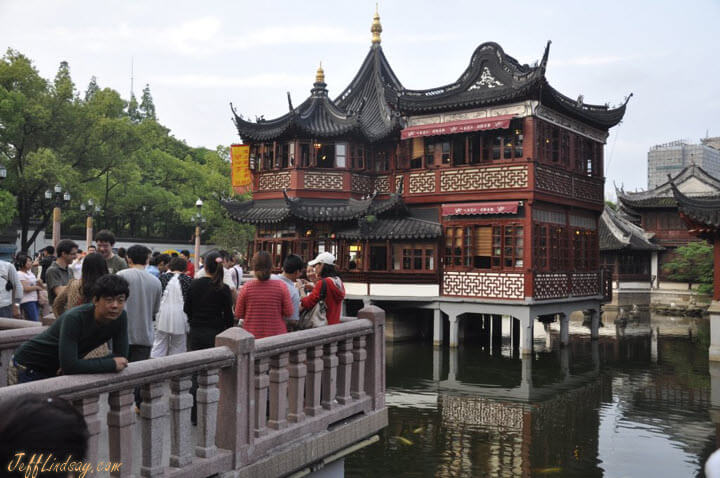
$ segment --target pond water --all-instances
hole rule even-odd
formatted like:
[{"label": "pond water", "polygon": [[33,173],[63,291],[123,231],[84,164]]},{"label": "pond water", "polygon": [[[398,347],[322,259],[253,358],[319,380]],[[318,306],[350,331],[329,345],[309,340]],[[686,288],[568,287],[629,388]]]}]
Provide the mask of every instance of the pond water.
[{"label": "pond water", "polygon": [[534,357],[526,359],[516,358],[507,344],[490,351],[475,339],[456,349],[434,349],[429,343],[387,344],[387,402],[390,424],[380,435],[380,441],[346,458],[346,476],[353,477],[467,476],[674,477],[703,476],[702,464],[717,447],[716,426],[711,419],[707,320],[654,317],[618,328],[611,323],[602,328],[599,340],[591,341],[588,330],[575,323],[571,330],[570,346],[561,348],[536,336]]}]

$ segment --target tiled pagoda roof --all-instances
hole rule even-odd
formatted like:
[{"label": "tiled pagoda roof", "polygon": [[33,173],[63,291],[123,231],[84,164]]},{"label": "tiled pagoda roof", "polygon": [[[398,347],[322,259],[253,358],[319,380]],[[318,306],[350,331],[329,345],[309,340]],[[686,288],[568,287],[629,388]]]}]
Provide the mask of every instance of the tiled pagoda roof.
[{"label": "tiled pagoda roof", "polygon": [[651,251],[664,249],[660,246],[652,242],[648,234],[640,227],[632,223],[623,217],[617,212],[608,206],[605,206],[599,225],[599,245],[601,251],[626,250],[646,250]]},{"label": "tiled pagoda roof", "polygon": [[692,222],[691,228],[695,228],[701,236],[713,232],[717,233],[720,226],[720,196],[710,197],[691,197],[686,195],[680,191],[673,181],[670,181],[670,185],[679,210],[684,216]]},{"label": "tiled pagoda roof", "polygon": [[555,90],[547,81],[545,75],[549,54],[550,41],[548,43],[541,61],[535,66],[522,65],[514,58],[506,54],[498,44],[491,42],[480,44],[473,54],[469,65],[457,81],[451,84],[425,90],[400,90],[396,98],[388,98],[389,101],[395,100],[399,111],[404,115],[429,113],[477,107],[534,99],[557,111],[585,122],[601,129],[608,129],[622,120],[630,95],[622,105],[616,108],[606,106],[585,104],[580,100],[573,100]]},{"label": "tiled pagoda roof", "polygon": [[351,221],[367,215],[377,215],[393,210],[403,211],[405,206],[400,194],[392,194],[389,199],[380,200],[373,195],[360,199],[337,200],[296,198],[285,196],[284,200],[239,201],[233,200],[223,201],[222,204],[226,209],[231,217],[238,222],[254,224],[277,224],[289,219],[297,219],[315,222],[336,222]]},{"label": "tiled pagoda roof", "polygon": [[360,224],[356,227],[342,230],[337,233],[338,238],[353,240],[409,239],[436,239],[442,235],[442,228],[440,223],[408,217],[401,217],[399,218],[391,217],[389,218],[381,218],[370,223]]}]

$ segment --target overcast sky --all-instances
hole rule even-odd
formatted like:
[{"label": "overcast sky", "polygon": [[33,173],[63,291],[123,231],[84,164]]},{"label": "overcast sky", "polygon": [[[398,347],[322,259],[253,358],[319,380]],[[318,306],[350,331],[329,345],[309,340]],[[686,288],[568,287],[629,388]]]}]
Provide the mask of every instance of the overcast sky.
[{"label": "overcast sky", "polygon": [[[308,96],[318,64],[322,60],[331,97],[335,97],[350,82],[368,51],[375,1],[189,1],[157,2],[140,1],[0,0],[0,47],[17,49],[29,57],[44,77],[53,78],[60,62],[68,60],[76,86],[83,92],[94,74],[101,87],[111,87],[129,98],[131,62],[133,58],[136,96],[149,82],[160,121],[190,145],[213,148],[239,141],[231,121],[230,102],[245,116],[273,118],[287,112],[287,90],[296,106]],[[647,150],[653,145],[683,138],[696,142],[707,134],[720,137],[720,1],[570,1],[381,1],[382,48],[404,87],[423,90],[453,82],[464,71],[476,46],[493,40],[523,64],[540,60],[547,40],[552,40],[547,76],[552,86],[573,99],[582,93],[586,103],[617,105],[634,92],[623,123],[612,129],[606,147],[606,192],[614,196],[613,180],[628,190],[647,187]]]}]

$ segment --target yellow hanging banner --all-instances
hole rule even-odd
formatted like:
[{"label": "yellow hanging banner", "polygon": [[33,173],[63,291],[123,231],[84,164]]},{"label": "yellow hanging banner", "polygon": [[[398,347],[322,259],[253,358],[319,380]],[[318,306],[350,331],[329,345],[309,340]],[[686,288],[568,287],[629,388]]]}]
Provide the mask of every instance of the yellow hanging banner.
[{"label": "yellow hanging banner", "polygon": [[250,188],[252,181],[249,156],[250,156],[250,145],[231,144],[232,180],[232,185],[236,192],[242,193],[247,192]]}]

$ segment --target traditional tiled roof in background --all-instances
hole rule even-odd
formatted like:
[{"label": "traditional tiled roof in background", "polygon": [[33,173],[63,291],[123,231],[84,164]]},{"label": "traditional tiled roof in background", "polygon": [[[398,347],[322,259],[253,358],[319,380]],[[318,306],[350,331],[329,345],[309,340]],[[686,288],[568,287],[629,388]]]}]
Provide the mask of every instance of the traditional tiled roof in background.
[{"label": "traditional tiled roof in background", "polygon": [[672,180],[670,184],[675,198],[677,202],[679,211],[693,222],[693,227],[700,227],[705,226],[706,231],[699,231],[704,235],[713,231],[717,233],[720,226],[720,196],[699,198],[697,197],[690,197],[684,194],[676,187]]},{"label": "traditional tiled roof in background", "polygon": [[360,199],[336,200],[319,199],[291,198],[286,195],[284,200],[247,201],[230,200],[221,202],[231,217],[238,222],[256,224],[273,224],[282,222],[292,217],[306,221],[329,222],[335,222],[352,221],[367,215],[378,215],[391,212],[406,213],[406,205],[399,194],[392,194],[388,199],[380,200],[374,194]]},{"label": "traditional tiled roof in background", "polygon": [[609,206],[605,206],[599,225],[599,246],[601,251],[625,250],[662,250],[662,247],[652,242],[649,235],[643,229],[624,218]]},{"label": "traditional tiled roof in background", "polygon": [[373,222],[340,231],[336,234],[339,238],[353,240],[363,240],[367,239],[371,240],[392,239],[434,239],[442,236],[442,228],[439,223],[421,220],[410,217],[404,217],[400,218],[382,218],[378,219]]}]

